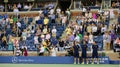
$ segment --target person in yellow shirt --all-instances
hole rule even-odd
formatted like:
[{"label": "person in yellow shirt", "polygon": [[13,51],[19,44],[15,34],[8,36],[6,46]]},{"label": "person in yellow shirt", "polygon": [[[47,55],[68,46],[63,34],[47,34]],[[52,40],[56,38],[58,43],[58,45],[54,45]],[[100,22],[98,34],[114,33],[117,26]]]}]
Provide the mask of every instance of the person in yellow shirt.
[{"label": "person in yellow shirt", "polygon": [[11,26],[13,24],[13,20],[11,16],[9,20]]},{"label": "person in yellow shirt", "polygon": [[87,25],[87,33],[91,33],[92,32],[92,28],[90,24],[89,25],[88,27]]},{"label": "person in yellow shirt", "polygon": [[69,33],[70,35],[72,31],[70,27],[67,27],[66,30],[65,29],[67,36]]},{"label": "person in yellow shirt", "polygon": [[44,20],[44,25],[47,25],[49,22],[49,20],[46,16]]}]

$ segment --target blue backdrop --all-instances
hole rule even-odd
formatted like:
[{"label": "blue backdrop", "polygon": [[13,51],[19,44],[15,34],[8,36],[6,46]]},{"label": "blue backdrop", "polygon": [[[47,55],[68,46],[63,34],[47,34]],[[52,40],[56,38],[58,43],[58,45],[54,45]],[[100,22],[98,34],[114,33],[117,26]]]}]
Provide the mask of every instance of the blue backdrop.
[{"label": "blue backdrop", "polygon": [[[57,57],[43,56],[30,56],[26,57],[22,56],[17,57],[15,56],[0,56],[0,63],[22,63],[35,64],[73,64],[74,60],[74,58],[72,57]],[[109,61],[110,63],[109,57],[99,57],[99,60],[100,64],[109,64]],[[93,58],[88,58],[89,63],[93,62],[90,60]]]}]

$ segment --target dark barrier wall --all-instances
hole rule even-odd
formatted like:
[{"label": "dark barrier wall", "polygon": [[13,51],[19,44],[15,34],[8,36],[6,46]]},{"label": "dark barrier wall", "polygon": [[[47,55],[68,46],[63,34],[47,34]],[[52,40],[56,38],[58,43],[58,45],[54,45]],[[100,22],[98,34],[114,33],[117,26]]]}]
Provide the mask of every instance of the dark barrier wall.
[{"label": "dark barrier wall", "polygon": [[[72,58],[74,57],[54,57],[40,56],[41,57],[37,56],[25,57],[21,56],[19,57],[9,56],[11,57],[4,56],[0,56],[0,63],[21,63],[34,64],[73,64],[74,59]],[[109,57],[100,57],[99,60],[100,64],[109,64],[109,60],[110,62]],[[91,63],[91,58],[88,58],[88,62]],[[81,61],[80,62],[81,64]]]}]

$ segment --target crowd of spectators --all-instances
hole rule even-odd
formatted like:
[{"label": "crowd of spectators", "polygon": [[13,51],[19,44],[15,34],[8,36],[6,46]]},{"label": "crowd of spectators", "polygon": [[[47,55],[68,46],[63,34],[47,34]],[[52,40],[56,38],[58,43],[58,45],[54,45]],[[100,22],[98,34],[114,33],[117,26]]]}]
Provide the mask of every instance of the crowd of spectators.
[{"label": "crowd of spectators", "polygon": [[[95,41],[98,46],[99,46],[99,50],[107,50],[114,49],[114,44],[116,45],[115,47],[118,47],[119,38],[116,39],[117,35],[120,35],[120,20],[118,16],[118,22],[112,22],[114,23],[110,24],[110,15],[109,11],[100,11],[97,13],[92,13],[84,8],[84,10],[82,13],[82,15],[78,15],[74,20],[70,20],[70,13],[68,9],[66,12],[61,11],[60,7],[59,9],[58,7],[55,12],[54,12],[53,8],[49,7],[39,11],[39,15],[35,17],[26,15],[22,17],[18,15],[11,15],[11,16],[6,13],[4,15],[0,15],[0,49],[3,50],[12,50],[14,51],[12,52],[18,56],[22,54],[22,55],[26,56],[28,55],[27,50],[34,50],[38,52],[38,55],[44,55],[44,53],[47,53],[52,56],[56,56],[56,52],[59,51],[64,51],[73,46],[73,42],[76,42],[82,45],[83,41],[87,43],[88,49],[89,52],[91,50],[91,46]],[[21,8],[20,7],[20,4],[18,4],[17,9]]]}]

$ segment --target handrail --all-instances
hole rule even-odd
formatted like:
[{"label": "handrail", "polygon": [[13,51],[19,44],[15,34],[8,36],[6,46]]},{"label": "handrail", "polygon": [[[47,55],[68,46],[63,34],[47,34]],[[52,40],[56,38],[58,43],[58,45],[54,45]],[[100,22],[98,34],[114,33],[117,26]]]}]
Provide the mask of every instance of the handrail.
[{"label": "handrail", "polygon": [[58,0],[56,2],[56,6],[54,7],[54,11],[55,13],[57,6],[58,8]]},{"label": "handrail", "polygon": [[71,0],[71,5],[70,3],[69,9],[71,9],[73,5],[73,2],[75,1]]}]

